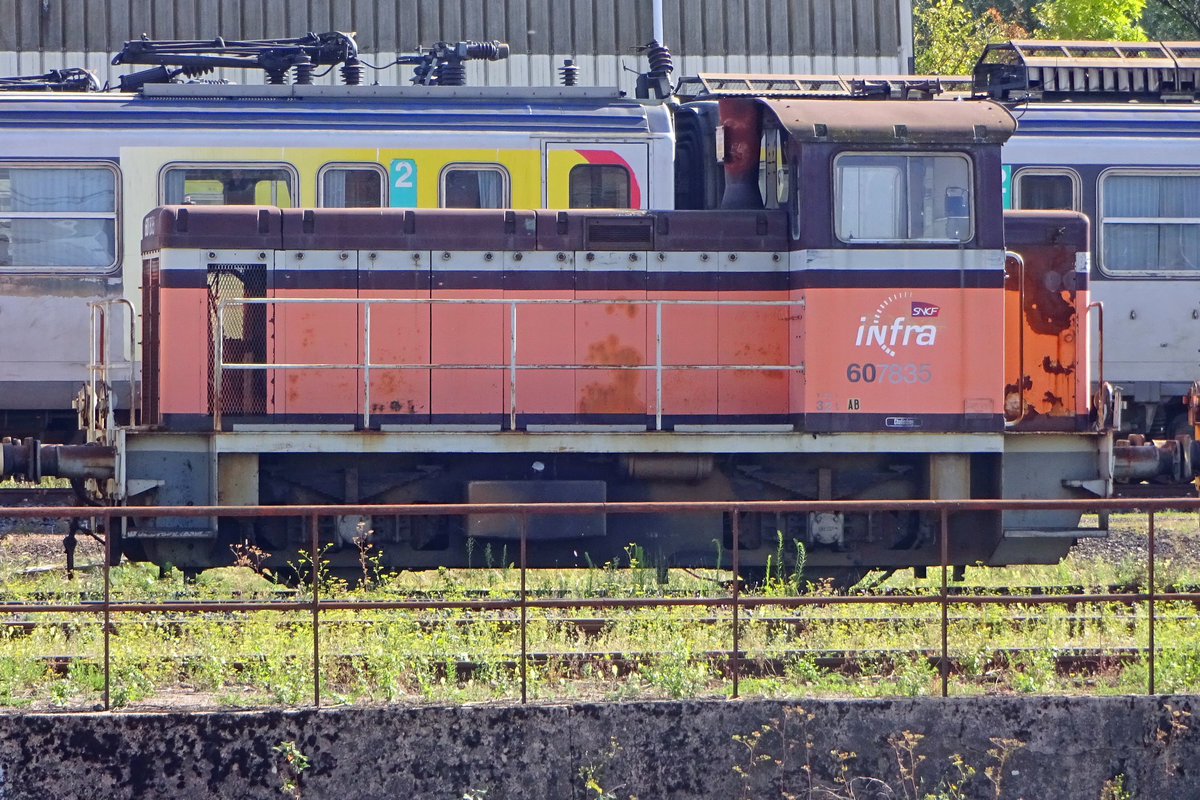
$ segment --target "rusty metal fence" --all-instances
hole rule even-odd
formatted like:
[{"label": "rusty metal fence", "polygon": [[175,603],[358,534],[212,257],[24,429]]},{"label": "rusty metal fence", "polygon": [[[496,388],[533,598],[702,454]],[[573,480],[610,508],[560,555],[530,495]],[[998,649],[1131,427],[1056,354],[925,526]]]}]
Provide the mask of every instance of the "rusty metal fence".
[{"label": "rusty metal fence", "polygon": [[[140,517],[299,517],[307,520],[312,554],[320,552],[319,521],[324,516],[380,514],[410,516],[485,514],[518,514],[521,521],[518,595],[511,599],[451,600],[415,599],[391,600],[342,600],[322,597],[319,571],[312,570],[309,598],[293,601],[182,601],[160,602],[124,601],[112,598],[110,537],[104,537],[103,596],[101,600],[70,603],[0,601],[0,613],[33,615],[55,613],[97,615],[103,620],[103,708],[110,709],[112,623],[115,615],[159,612],[186,613],[215,612],[304,612],[312,616],[313,707],[321,706],[321,613],[338,610],[429,610],[508,611],[517,613],[520,637],[519,666],[522,704],[528,701],[527,613],[534,609],[597,609],[701,606],[728,614],[732,633],[725,659],[732,697],[738,697],[742,663],[746,656],[740,647],[742,612],[763,607],[800,608],[810,606],[863,605],[936,605],[940,610],[940,654],[937,658],[942,696],[948,696],[951,665],[949,646],[950,607],[957,605],[1039,606],[1110,602],[1145,606],[1148,631],[1144,647],[1149,665],[1146,693],[1155,694],[1155,605],[1173,600],[1200,604],[1200,592],[1159,591],[1156,579],[1155,515],[1166,510],[1200,512],[1200,498],[1131,498],[1049,502],[1041,500],[783,501],[722,502],[535,503],[415,505],[190,507],[114,507],[110,508],[8,507],[0,515],[14,519],[92,517],[108,532],[116,519],[135,514]],[[897,510],[936,513],[940,520],[940,587],[936,594],[888,596],[845,594],[774,596],[745,595],[736,579],[729,582],[729,594],[709,597],[551,598],[530,596],[527,586],[528,516],[549,511],[558,514],[728,513],[733,526],[732,572],[739,575],[739,515],[748,512],[819,512],[866,513]],[[950,592],[950,517],[958,512],[1072,508],[1083,513],[1138,512],[1147,516],[1146,584],[1133,593],[996,594],[965,595]]]}]

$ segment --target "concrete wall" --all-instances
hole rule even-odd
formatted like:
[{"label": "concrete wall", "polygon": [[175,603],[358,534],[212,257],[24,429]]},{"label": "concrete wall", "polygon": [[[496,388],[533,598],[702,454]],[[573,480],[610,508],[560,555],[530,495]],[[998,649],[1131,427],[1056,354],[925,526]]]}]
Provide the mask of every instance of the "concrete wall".
[{"label": "concrete wall", "polygon": [[[949,759],[956,754],[978,772],[964,786],[968,798],[996,798],[985,769],[997,767],[995,736],[1015,741],[1004,767],[998,797],[1032,800],[1099,800],[1105,781],[1121,773],[1133,798],[1200,799],[1200,715],[1192,717],[1200,697],[1127,697],[1053,698],[910,699],[883,701],[711,701],[537,706],[481,706],[457,708],[348,708],[317,711],[190,714],[37,714],[0,716],[0,800],[132,798],[281,798],[288,771],[276,745],[291,740],[313,765],[299,776],[298,797],[347,800],[388,798],[454,800],[486,790],[486,800],[561,800],[591,798],[579,773],[588,770],[602,789],[623,800],[633,795],[644,800],[807,797],[805,763],[826,783],[839,773],[833,750],[858,754],[847,762],[849,776],[873,776],[889,781],[897,799],[923,795],[902,786],[890,737],[906,731],[925,736],[917,745],[919,790],[932,792],[939,777],[956,776]],[[747,737],[761,731],[753,753],[733,736]],[[867,793],[859,782],[855,797],[894,797]]]}]

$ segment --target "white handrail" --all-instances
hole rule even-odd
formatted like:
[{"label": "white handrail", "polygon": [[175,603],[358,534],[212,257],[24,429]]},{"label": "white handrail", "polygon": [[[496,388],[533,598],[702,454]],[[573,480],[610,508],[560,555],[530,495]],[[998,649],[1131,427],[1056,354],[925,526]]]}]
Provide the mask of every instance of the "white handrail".
[{"label": "white handrail", "polygon": [[[136,312],[130,300],[123,298],[111,298],[88,303],[90,317],[88,373],[88,396],[85,400],[86,407],[82,410],[87,416],[86,433],[89,442],[108,442],[109,433],[116,427],[113,414],[116,404],[116,397],[109,382],[109,371],[122,366],[128,369],[129,401],[130,424],[136,424],[136,417],[139,406],[136,340]],[[127,312],[128,358],[123,364],[115,365],[110,362],[109,353],[112,334],[109,322],[111,308],[118,305],[124,306]],[[102,435],[96,423],[98,388],[102,383],[110,399]]]},{"label": "white handrail", "polygon": [[[214,429],[221,428],[221,388],[224,371],[288,370],[292,369],[363,370],[363,427],[370,426],[370,370],[506,370],[508,374],[509,420],[511,428],[515,430],[518,405],[518,374],[528,370],[586,370],[655,372],[655,430],[663,430],[663,372],[670,370],[771,372],[776,371],[803,372],[804,364],[663,364],[663,309],[668,306],[711,307],[786,307],[803,305],[803,300],[726,300],[628,299],[533,299],[413,298],[229,298],[218,301],[213,345],[214,359],[213,369]],[[371,359],[371,308],[377,305],[500,305],[509,307],[509,355],[506,363],[466,363],[442,364],[430,362],[381,363]],[[341,363],[305,362],[225,362],[223,345],[226,307],[256,305],[310,305],[314,304],[358,305],[363,309],[362,322],[363,361]],[[588,306],[653,306],[655,313],[654,363],[642,364],[566,363],[520,363],[517,336],[519,307],[551,305]]]}]

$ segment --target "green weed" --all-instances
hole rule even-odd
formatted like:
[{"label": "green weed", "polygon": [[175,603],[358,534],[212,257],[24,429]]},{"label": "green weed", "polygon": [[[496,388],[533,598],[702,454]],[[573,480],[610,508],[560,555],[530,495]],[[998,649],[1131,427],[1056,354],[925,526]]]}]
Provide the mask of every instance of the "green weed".
[{"label": "green weed", "polygon": [[299,749],[294,741],[282,741],[272,749],[280,754],[281,762],[279,766],[279,771],[281,778],[280,790],[291,797],[301,798],[301,788],[300,783],[302,773],[311,766],[309,758]]}]

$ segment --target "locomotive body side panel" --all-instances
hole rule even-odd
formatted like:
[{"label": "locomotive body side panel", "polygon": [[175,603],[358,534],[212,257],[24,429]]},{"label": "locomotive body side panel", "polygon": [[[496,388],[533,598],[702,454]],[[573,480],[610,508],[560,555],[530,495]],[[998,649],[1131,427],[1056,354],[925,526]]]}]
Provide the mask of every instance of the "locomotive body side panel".
[{"label": "locomotive body side panel", "polygon": [[999,430],[1003,342],[1003,329],[995,323],[1002,311],[1002,297],[997,289],[952,289],[944,287],[884,286],[869,288],[828,288],[808,290],[808,331],[820,331],[817,353],[807,360],[808,395],[806,405],[808,428],[822,430]]},{"label": "locomotive body side panel", "polygon": [[652,255],[649,265],[649,282],[648,299],[665,301],[648,318],[649,336],[658,337],[658,322],[661,318],[661,354],[663,366],[661,384],[663,416],[673,423],[688,419],[700,420],[717,410],[720,374],[714,370],[686,369],[688,365],[719,363],[721,328],[719,321],[720,310],[717,305],[702,303],[716,296],[719,278],[712,266],[720,256],[717,252],[702,249],[702,244],[682,252],[662,251]]},{"label": "locomotive body side panel", "polygon": [[[169,283],[159,290],[158,311],[162,318],[173,320],[172,324],[161,326],[158,342],[161,356],[157,380],[158,407],[172,414],[205,415],[211,413],[209,369],[210,371],[209,295],[206,288],[171,288]],[[166,269],[163,274],[166,281],[172,278],[170,270]]]},{"label": "locomotive body side panel", "polygon": [[633,242],[625,242],[632,245],[628,250],[580,250],[573,255],[576,264],[574,362],[583,368],[575,371],[575,414],[599,424],[644,426],[652,399],[650,392],[653,385],[643,368],[653,362],[653,344],[647,332],[653,327],[646,306],[647,293],[646,250]]},{"label": "locomotive body side panel", "polygon": [[357,368],[362,350],[362,309],[356,301],[358,296],[357,250],[283,250],[282,261],[270,274],[268,296],[284,301],[270,304],[268,313],[274,363],[313,366],[268,370],[266,378],[268,389],[267,414],[291,417],[321,418],[330,415],[321,421],[333,422],[346,413],[347,407],[360,408],[363,401],[361,370]]},{"label": "locomotive body side panel", "polygon": [[430,251],[408,250],[398,241],[388,247],[358,250],[359,276],[359,297],[366,301],[381,300],[403,301],[390,303],[374,303],[370,305],[369,320],[365,319],[364,359],[374,365],[395,365],[373,367],[369,378],[370,413],[384,424],[428,423],[430,411],[430,374],[427,366],[430,362],[431,307],[426,301],[430,292]]},{"label": "locomotive body side panel", "polygon": [[[735,368],[718,371],[718,416],[722,419],[741,419],[749,423],[787,421],[793,403],[788,376],[800,362],[791,361],[791,305],[786,302],[788,277],[786,253],[763,251],[717,253],[720,289],[717,326],[719,347],[717,364]],[[768,368],[754,371],[755,366]]]},{"label": "locomotive body side panel", "polygon": [[[513,303],[497,307],[503,318],[501,333],[506,363],[511,361],[514,350],[520,357],[515,369],[516,394],[505,391],[503,408],[511,425],[515,402],[515,427],[527,427],[533,419],[549,423],[569,421],[578,410],[574,372],[560,367],[574,363],[576,340],[574,295],[575,277],[574,252],[523,247],[519,250],[505,252],[499,291],[496,296]],[[525,217],[535,226],[533,214]],[[506,378],[513,378],[511,367]]]}]

